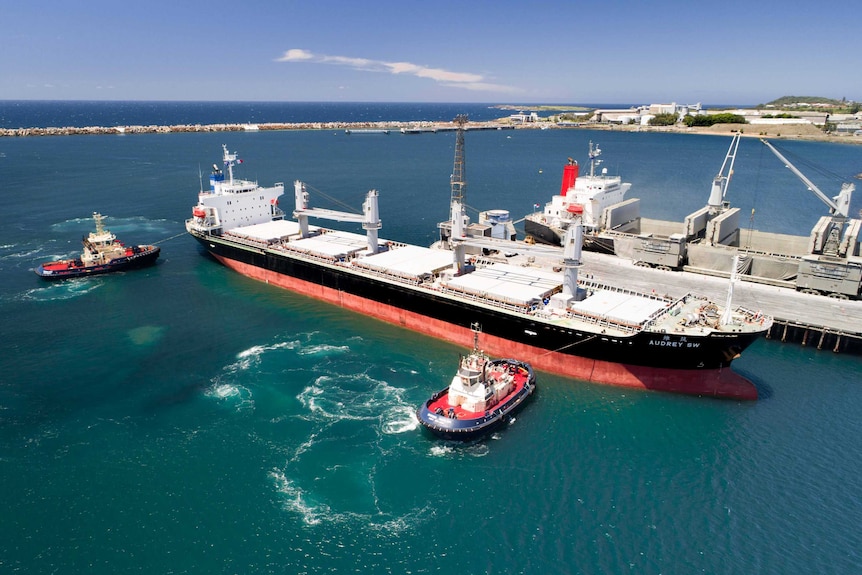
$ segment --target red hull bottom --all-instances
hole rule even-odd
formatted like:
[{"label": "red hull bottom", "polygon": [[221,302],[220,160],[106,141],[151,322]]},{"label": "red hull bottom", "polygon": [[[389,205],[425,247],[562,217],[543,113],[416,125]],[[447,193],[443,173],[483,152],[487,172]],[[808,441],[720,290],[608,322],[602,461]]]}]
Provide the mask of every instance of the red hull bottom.
[{"label": "red hull bottom", "polygon": [[[536,369],[594,383],[695,395],[744,400],[757,400],[757,388],[748,380],[728,368],[703,370],[670,369],[639,366],[590,359],[546,350],[484,333],[482,337],[483,349],[492,356],[513,357],[531,364]],[[327,302],[421,333],[465,347],[472,347],[474,334],[470,329],[305,281],[220,256],[214,256],[225,266],[241,274],[291,291]]]}]

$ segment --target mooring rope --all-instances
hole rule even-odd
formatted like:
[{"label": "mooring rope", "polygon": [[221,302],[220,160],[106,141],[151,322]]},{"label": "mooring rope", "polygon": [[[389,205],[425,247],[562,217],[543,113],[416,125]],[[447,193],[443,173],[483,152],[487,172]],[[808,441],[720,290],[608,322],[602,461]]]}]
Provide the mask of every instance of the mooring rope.
[{"label": "mooring rope", "polygon": [[154,242],[153,241],[153,245],[156,245],[182,236],[187,235],[187,231],[179,234]]}]

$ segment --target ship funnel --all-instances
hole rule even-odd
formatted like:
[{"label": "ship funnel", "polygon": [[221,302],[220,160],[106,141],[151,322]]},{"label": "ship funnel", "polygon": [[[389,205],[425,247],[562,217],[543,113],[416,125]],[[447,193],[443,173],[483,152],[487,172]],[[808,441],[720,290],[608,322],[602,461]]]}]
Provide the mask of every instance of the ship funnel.
[{"label": "ship funnel", "polygon": [[564,167],[560,195],[565,197],[568,190],[574,186],[578,176],[579,168],[577,162],[571,158],[568,158],[568,164]]}]

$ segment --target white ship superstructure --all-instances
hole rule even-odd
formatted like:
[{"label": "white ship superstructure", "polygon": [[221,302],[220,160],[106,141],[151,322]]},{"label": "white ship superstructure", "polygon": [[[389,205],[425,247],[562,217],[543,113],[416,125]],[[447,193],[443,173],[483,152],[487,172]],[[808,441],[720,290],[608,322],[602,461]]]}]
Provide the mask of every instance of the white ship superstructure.
[{"label": "white ship superstructure", "polygon": [[579,167],[576,161],[570,158],[564,170],[561,192],[545,205],[543,212],[531,216],[543,218],[546,225],[563,230],[568,226],[577,213],[587,234],[600,227],[603,210],[612,205],[622,202],[626,193],[631,187],[631,183],[623,183],[620,176],[608,176],[606,168],[602,168],[601,173],[596,173],[596,168],[601,164],[600,156],[601,150],[590,141],[589,147],[590,170],[588,175],[579,176]]},{"label": "white ship superstructure", "polygon": [[[200,190],[198,205],[193,208],[193,222],[198,229],[212,234],[240,227],[271,221],[284,215],[278,204],[278,199],[284,192],[284,183],[277,183],[270,187],[262,187],[255,181],[234,178],[233,167],[243,161],[234,153],[229,153],[227,146],[223,145],[223,169],[213,163],[213,172],[210,177],[210,190]],[[225,168],[229,176],[225,180]]]}]

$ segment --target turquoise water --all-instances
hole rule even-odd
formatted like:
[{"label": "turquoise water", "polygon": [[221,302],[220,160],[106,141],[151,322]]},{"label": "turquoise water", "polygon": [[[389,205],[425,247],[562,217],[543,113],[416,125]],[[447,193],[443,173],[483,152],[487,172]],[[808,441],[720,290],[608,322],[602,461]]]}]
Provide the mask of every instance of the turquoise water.
[{"label": "turquoise water", "polygon": [[[762,340],[750,348],[734,367],[756,383],[763,397],[756,403],[737,403],[597,386],[540,373],[538,394],[509,427],[472,446],[434,441],[416,426],[414,407],[449,380],[461,349],[232,274],[201,253],[182,227],[204,176],[225,143],[245,160],[241,173],[265,184],[296,179],[358,208],[367,189],[379,189],[383,237],[428,245],[447,209],[455,135],[350,135],[329,131],[0,139],[0,179],[5,210],[0,235],[0,454],[0,573],[18,573],[852,573],[862,564],[860,418],[860,359]],[[553,130],[467,133],[467,203],[479,209],[503,207],[519,218],[557,191],[566,156],[585,161],[588,140],[600,142],[609,172],[622,172],[649,217],[679,218],[704,204],[730,139],[713,137]],[[729,198],[736,206],[756,209],[756,228],[805,234],[826,208],[754,140],[742,142]],[[108,216],[107,226],[128,244],[164,240],[158,266],[134,272],[55,284],[44,283],[30,271],[42,260],[75,254],[96,210]],[[862,147],[788,142],[784,148],[844,175],[862,172]],[[839,188],[813,173],[808,175],[832,196]]]}]

